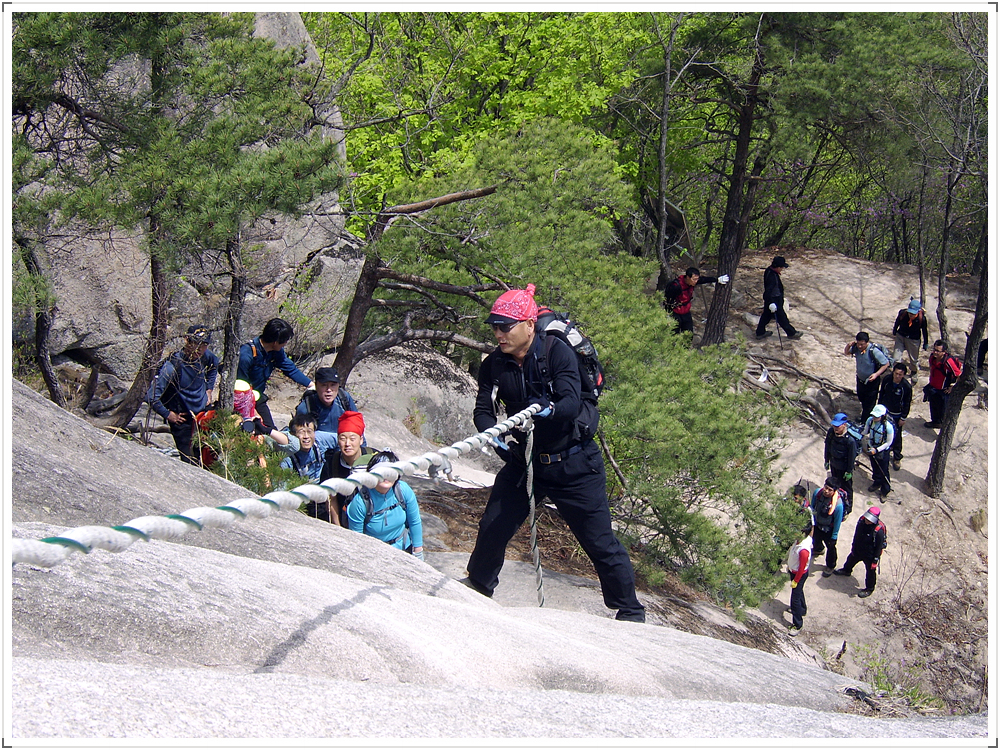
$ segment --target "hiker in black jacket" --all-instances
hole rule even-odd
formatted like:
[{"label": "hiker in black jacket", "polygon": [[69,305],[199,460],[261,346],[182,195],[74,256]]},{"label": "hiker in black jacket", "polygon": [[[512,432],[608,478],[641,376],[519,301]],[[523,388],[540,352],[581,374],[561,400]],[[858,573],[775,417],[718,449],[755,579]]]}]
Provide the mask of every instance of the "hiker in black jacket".
[{"label": "hiker in black jacket", "polygon": [[756,329],[756,339],[762,339],[772,334],[766,329],[773,316],[777,320],[777,324],[785,331],[789,339],[793,340],[801,338],[802,334],[791,325],[784,310],[784,293],[783,286],[780,276],[784,268],[789,267],[783,256],[775,256],[770,267],[765,269],[763,277],[764,291],[763,295],[764,307]]},{"label": "hiker in black jacket", "polygon": [[853,471],[860,446],[857,439],[848,433],[849,419],[845,413],[836,413],[833,418],[825,439],[824,458],[825,468],[836,478],[840,481],[841,488],[845,491],[844,515],[849,515],[853,507]]},{"label": "hiker in black jacket", "polygon": [[[514,414],[535,403],[543,407],[534,417],[532,467],[535,498],[550,498],[596,568],[606,606],[618,610],[616,619],[645,622],[645,610],[636,597],[633,568],[627,551],[612,530],[603,457],[593,438],[598,418],[596,402],[582,395],[579,359],[573,350],[557,336],[536,332],[537,308],[533,284],[524,290],[507,291],[498,298],[485,322],[492,327],[498,346],[481,364],[474,415],[475,427],[481,432],[497,424],[497,401],[502,403],[508,414]],[[528,515],[526,432],[513,430],[511,444],[496,439],[496,451],[507,463],[498,473],[480,523],[476,544],[468,563],[468,577],[461,582],[489,597],[497,586],[507,544]]]},{"label": "hiker in black jacket", "polygon": [[891,378],[887,378],[882,381],[878,398],[878,403],[884,405],[895,426],[895,436],[891,450],[892,468],[898,471],[901,467],[901,461],[903,456],[902,447],[902,431],[910,409],[912,397],[912,386],[905,378],[907,367],[905,363],[897,361],[894,365]]},{"label": "hiker in black jacket", "polygon": [[919,370],[919,352],[920,340],[922,335],[924,352],[928,349],[928,331],[925,313],[919,300],[911,299],[907,308],[899,310],[892,331],[894,338],[894,351],[893,358],[895,362],[901,362],[904,350],[909,356],[911,370],[910,377],[915,379]]},{"label": "hiker in black jacket", "polygon": [[858,562],[864,563],[866,577],[864,590],[858,594],[859,598],[865,598],[871,595],[876,587],[878,566],[882,552],[886,546],[886,528],[880,519],[880,509],[876,506],[871,506],[858,520],[850,553],[845,561],[843,568],[834,570],[836,576],[849,576]]}]

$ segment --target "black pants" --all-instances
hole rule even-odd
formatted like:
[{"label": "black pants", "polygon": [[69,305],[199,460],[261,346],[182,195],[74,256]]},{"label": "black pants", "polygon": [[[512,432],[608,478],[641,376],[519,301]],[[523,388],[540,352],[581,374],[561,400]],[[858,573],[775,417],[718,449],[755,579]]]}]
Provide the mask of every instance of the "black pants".
[{"label": "black pants", "polygon": [[[590,439],[575,453],[556,463],[545,465],[534,462],[534,484],[536,507],[542,497],[551,499],[593,564],[600,580],[605,606],[630,614],[643,613],[644,609],[636,597],[633,567],[625,548],[613,533],[606,491],[606,476],[600,448]],[[498,584],[507,545],[530,511],[526,486],[526,468],[515,456],[497,475],[486,508],[480,521],[476,544],[467,566],[470,580],[490,596]]]},{"label": "black pants", "polygon": [[773,318],[777,319],[777,324],[785,331],[788,336],[792,336],[796,333],[796,329],[791,325],[784,310],[783,300],[774,303],[777,305],[777,313],[771,313],[768,306],[771,302],[765,301],[764,308],[756,329],[756,335],[761,336],[764,334],[768,325]]},{"label": "black pants", "polygon": [[870,591],[874,591],[877,580],[877,564],[873,569],[873,560],[865,559],[858,555],[852,550],[844,564],[843,569],[849,576],[858,562],[864,563],[865,573],[865,588]]},{"label": "black pants", "polygon": [[885,451],[880,451],[870,456],[873,479],[873,484],[878,486],[879,492],[883,495],[888,494],[891,489],[889,474],[890,450]]},{"label": "black pants", "polygon": [[694,332],[692,312],[680,313],[672,311],[671,313],[673,318],[677,324],[677,332]]},{"label": "black pants", "polygon": [[881,383],[881,379],[878,378],[871,382],[863,382],[860,378],[856,377],[856,386],[858,398],[862,411],[862,421],[867,419],[876,404]]},{"label": "black pants", "polygon": [[200,465],[200,461],[193,451],[192,445],[193,441],[194,431],[197,427],[196,423],[192,414],[186,413],[186,422],[176,423],[168,422],[169,428],[175,442],[176,447],[182,460],[190,464],[196,465]]},{"label": "black pants", "polygon": [[[796,586],[791,590],[790,605],[793,626],[800,629],[803,625],[803,619],[807,612],[807,606],[804,594],[804,586],[809,575],[808,570]],[[789,572],[790,580],[794,580],[796,574]]]},{"label": "black pants", "polygon": [[930,419],[931,423],[941,423],[947,408],[951,396],[942,389],[931,388],[929,385],[925,387],[925,394],[929,403]]},{"label": "black pants", "polygon": [[899,423],[899,414],[888,413],[893,422],[895,434],[893,443],[890,451],[893,460],[900,461],[903,457],[902,429]]},{"label": "black pants", "polygon": [[262,394],[262,398],[258,400],[255,406],[257,412],[264,424],[269,426],[274,427],[273,418],[267,404],[267,398]]},{"label": "black pants", "polygon": [[826,551],[825,562],[826,566],[831,569],[836,568],[838,558],[837,547],[836,549],[837,540],[832,538],[833,526],[823,528],[817,525],[814,530],[813,545],[813,557],[817,559],[824,551],[824,546]]},{"label": "black pants", "polygon": [[[844,515],[845,517],[851,513],[853,508],[853,499],[854,495],[853,486],[853,471],[854,467],[840,468],[831,465],[831,475],[840,480],[842,488],[845,490],[846,496],[844,507]],[[848,473],[852,473],[851,479],[846,479],[844,475]]]}]

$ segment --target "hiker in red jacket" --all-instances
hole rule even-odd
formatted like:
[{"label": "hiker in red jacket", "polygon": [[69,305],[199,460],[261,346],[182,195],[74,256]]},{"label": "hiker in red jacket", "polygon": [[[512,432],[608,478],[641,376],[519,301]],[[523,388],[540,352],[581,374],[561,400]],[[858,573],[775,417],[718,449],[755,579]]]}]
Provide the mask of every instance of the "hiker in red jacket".
[{"label": "hiker in red jacket", "polygon": [[678,326],[678,332],[693,332],[693,322],[691,311],[694,289],[697,285],[717,283],[723,285],[727,284],[730,277],[725,274],[718,277],[702,276],[698,267],[689,267],[684,274],[669,282],[666,286],[664,294],[664,305],[671,313]]},{"label": "hiker in red jacket", "polygon": [[929,358],[929,368],[930,372],[929,383],[923,388],[924,400],[929,402],[930,414],[930,421],[923,424],[928,428],[939,428],[948,405],[952,386],[961,374],[962,370],[961,364],[949,354],[947,344],[940,339],[935,342]]}]

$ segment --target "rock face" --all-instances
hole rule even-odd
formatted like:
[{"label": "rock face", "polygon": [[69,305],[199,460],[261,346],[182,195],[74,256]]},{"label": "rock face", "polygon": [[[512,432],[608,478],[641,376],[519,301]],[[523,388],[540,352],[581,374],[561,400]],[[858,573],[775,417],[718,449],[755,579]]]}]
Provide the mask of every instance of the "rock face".
[{"label": "rock face", "polygon": [[[271,517],[240,522],[225,530],[191,531],[174,542],[138,541],[120,553],[75,554],[51,569],[16,563],[12,573],[13,737],[243,738],[358,737],[825,737],[987,737],[986,715],[947,720],[881,720],[851,715],[843,677],[807,664],[652,624],[619,623],[605,616],[550,608],[510,606],[477,595],[438,570],[373,539],[293,513],[275,511]],[[198,506],[223,504],[248,494],[222,479],[91,427],[14,381],[13,388],[13,536],[21,538],[49,538],[79,525],[118,525],[138,516],[174,513]],[[344,706],[381,706],[345,722]]]},{"label": "rock face", "polygon": [[[56,298],[49,352],[57,362],[67,359],[96,365],[129,383],[138,369],[150,324],[150,294],[149,263],[142,236],[71,226],[45,244]],[[247,339],[258,334],[266,320],[279,315],[288,318],[298,330],[291,352],[312,351],[338,346],[342,335],[344,298],[351,296],[361,267],[357,245],[344,231],[344,218],[339,215],[337,193],[320,196],[301,220],[272,215],[242,229],[244,243],[256,245],[243,331]],[[228,289],[227,269],[205,256],[181,271],[173,281],[171,317],[167,352],[178,346],[189,324],[203,323],[220,331],[225,318]],[[298,13],[259,13],[256,20],[256,35],[274,40],[278,46],[302,46],[304,65],[318,65],[320,59]],[[340,156],[344,155],[342,120],[335,102],[316,102],[316,112],[324,136],[340,144]],[[34,341],[30,321],[21,321],[14,331],[16,341]]]}]

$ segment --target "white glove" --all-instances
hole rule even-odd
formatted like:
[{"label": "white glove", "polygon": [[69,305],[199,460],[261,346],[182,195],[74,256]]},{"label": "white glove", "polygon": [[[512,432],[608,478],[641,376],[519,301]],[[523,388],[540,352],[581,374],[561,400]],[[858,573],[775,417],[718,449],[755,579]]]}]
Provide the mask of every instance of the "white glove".
[{"label": "white glove", "polygon": [[716,283],[723,285],[727,284],[729,282],[730,278],[728,274],[724,274],[719,276]]},{"label": "white glove", "polygon": [[776,313],[777,309],[777,305],[775,303],[771,303],[769,306],[769,311],[772,313]]}]

